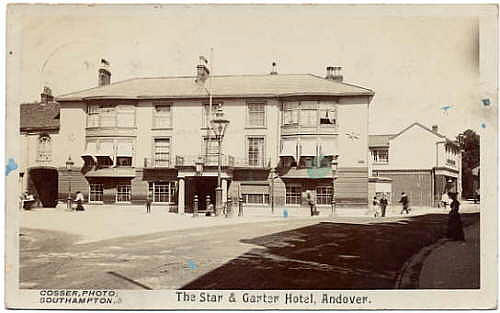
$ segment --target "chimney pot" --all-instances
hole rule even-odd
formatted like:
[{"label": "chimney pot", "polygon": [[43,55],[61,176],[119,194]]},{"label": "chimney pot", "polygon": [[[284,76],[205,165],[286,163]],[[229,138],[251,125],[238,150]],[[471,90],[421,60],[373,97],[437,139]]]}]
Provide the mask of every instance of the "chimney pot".
[{"label": "chimney pot", "polygon": [[200,57],[200,64],[196,66],[197,72],[197,76],[195,81],[198,82],[204,82],[208,77],[210,72],[207,66],[206,67],[207,62],[205,58],[204,57]]},{"label": "chimney pot", "polygon": [[432,130],[435,134],[436,133],[438,132],[438,125],[434,125],[432,126]]},{"label": "chimney pot", "polygon": [[342,82],[343,81],[343,77],[341,73],[342,66],[327,66],[326,71],[326,77],[324,78],[331,80]]},{"label": "chimney pot", "polygon": [[103,86],[108,85],[111,83],[111,77],[110,64],[107,60],[103,59],[101,59],[100,67],[98,71],[98,85],[99,87]]},{"label": "chimney pot", "polygon": [[54,100],[51,89],[49,87],[45,86],[41,94],[41,104],[44,105],[48,103],[49,102]]}]

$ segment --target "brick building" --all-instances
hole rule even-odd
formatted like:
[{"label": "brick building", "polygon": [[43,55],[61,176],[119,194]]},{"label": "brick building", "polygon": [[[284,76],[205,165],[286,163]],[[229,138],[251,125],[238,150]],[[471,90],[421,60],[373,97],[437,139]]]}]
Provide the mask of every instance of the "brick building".
[{"label": "brick building", "polygon": [[[336,197],[338,205],[355,206],[366,206],[368,199],[368,107],[374,94],[372,90],[343,82],[339,67],[328,67],[325,78],[309,74],[279,74],[274,70],[268,75],[210,75],[208,68],[201,61],[194,76],[145,78],[138,78],[111,83],[111,72],[107,66],[98,70],[98,87],[56,97],[60,110],[57,130],[49,134],[52,152],[50,163],[57,172],[58,199],[65,199],[71,182],[72,191],[81,191],[89,203],[116,203],[123,204],[144,203],[148,190],[152,191],[155,205],[164,205],[177,212],[191,212],[194,195],[204,200],[208,194],[214,200],[217,177],[217,145],[209,124],[215,110],[221,108],[226,119],[230,121],[224,138],[222,150],[222,177],[223,199],[230,197],[235,201],[241,196],[249,207],[268,209],[272,207],[305,207],[301,194],[308,189],[316,195],[318,204],[327,206],[331,204],[333,175],[336,174]],[[332,173],[331,161],[338,156],[338,173]],[[67,170],[64,163],[70,156],[74,163],[74,168]],[[201,210],[206,202],[200,201]],[[209,93],[213,101],[210,108]]]},{"label": "brick building", "polygon": [[392,179],[392,201],[398,201],[402,192],[407,193],[413,206],[436,206],[444,192],[457,192],[461,194],[462,189],[461,178],[461,153],[460,148],[456,142],[439,133],[436,125],[430,129],[419,123],[414,123],[397,134],[389,135],[369,135],[370,163],[370,170],[372,175]]}]

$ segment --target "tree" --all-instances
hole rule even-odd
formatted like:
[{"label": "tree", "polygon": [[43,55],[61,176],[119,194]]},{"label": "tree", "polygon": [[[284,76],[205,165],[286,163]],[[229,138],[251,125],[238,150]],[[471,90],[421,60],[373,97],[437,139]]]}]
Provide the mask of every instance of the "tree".
[{"label": "tree", "polygon": [[463,195],[467,197],[471,197],[474,193],[473,180],[472,169],[480,165],[480,136],[470,129],[469,129],[461,133],[457,136],[457,140],[460,146],[463,151],[462,158],[462,179]]}]

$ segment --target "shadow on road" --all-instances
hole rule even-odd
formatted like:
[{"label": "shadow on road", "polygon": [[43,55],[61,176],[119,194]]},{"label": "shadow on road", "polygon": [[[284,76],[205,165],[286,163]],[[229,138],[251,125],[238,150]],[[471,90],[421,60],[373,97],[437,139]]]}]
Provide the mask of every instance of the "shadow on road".
[{"label": "shadow on road", "polygon": [[[208,273],[185,285],[180,289],[293,289],[329,290],[336,289],[392,289],[399,272],[405,261],[424,247],[433,243],[445,236],[447,224],[447,214],[430,214],[383,222],[378,221],[370,224],[350,224],[330,222],[324,222],[310,226],[254,238],[241,240],[241,242],[258,246]],[[461,214],[464,227],[479,221],[479,212],[478,213]]]}]

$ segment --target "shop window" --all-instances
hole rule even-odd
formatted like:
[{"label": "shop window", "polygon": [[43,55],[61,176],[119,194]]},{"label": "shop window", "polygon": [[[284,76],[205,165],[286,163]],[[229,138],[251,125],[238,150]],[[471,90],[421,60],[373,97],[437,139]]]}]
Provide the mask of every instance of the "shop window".
[{"label": "shop window", "polygon": [[103,184],[90,184],[89,189],[90,187],[89,198],[89,202],[102,202],[103,200]]},{"label": "shop window", "polygon": [[116,198],[116,202],[130,202],[131,200],[131,185],[118,185],[117,188]]},{"label": "shop window", "polygon": [[269,204],[269,194],[251,193],[245,193],[247,194],[242,194],[242,196],[244,203],[251,204],[265,205]]},{"label": "shop window", "polygon": [[301,204],[301,193],[302,189],[300,185],[291,185],[287,184],[286,187],[286,204]]},{"label": "shop window", "polygon": [[153,201],[159,203],[174,203],[175,195],[175,190],[176,186],[175,181],[159,181],[157,182],[149,182],[149,190],[153,195]]},{"label": "shop window", "polygon": [[327,205],[331,204],[332,196],[332,186],[318,186],[316,189],[316,201],[318,205]]}]

